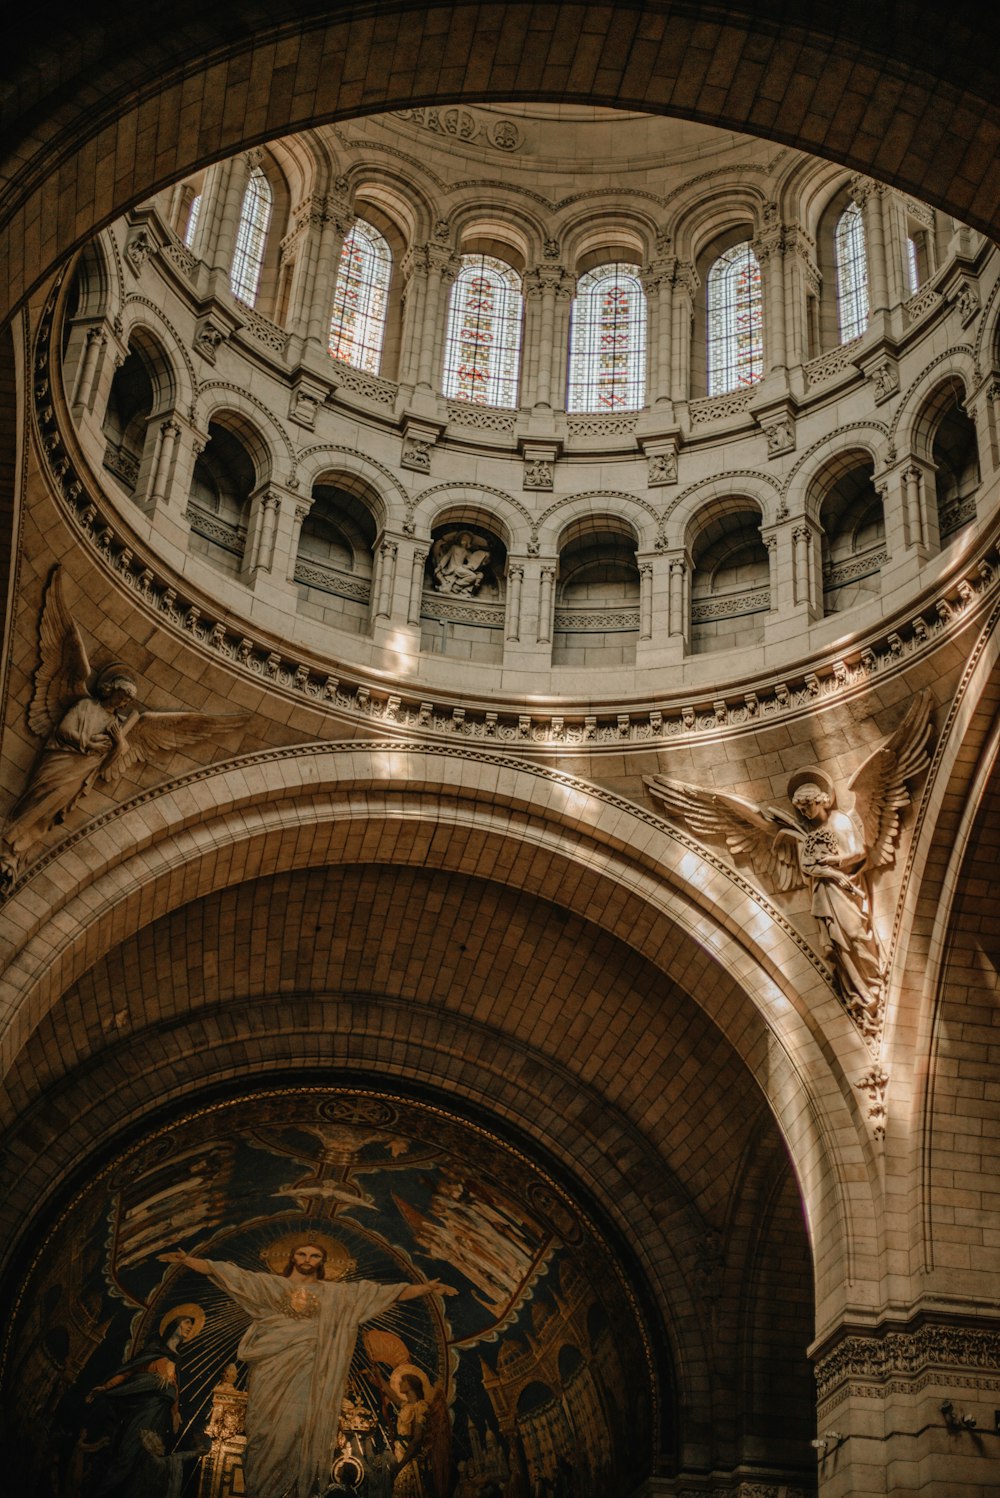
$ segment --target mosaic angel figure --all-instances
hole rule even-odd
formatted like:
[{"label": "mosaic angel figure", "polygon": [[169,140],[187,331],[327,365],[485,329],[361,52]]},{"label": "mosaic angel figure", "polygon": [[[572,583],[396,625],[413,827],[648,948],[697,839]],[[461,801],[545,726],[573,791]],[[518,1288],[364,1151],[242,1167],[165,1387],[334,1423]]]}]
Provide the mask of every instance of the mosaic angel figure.
[{"label": "mosaic angel figure", "polygon": [[95,670],[91,666],[78,624],[70,615],[62,593],[61,567],[53,570],[46,592],[39,628],[39,660],[27,714],[28,726],[45,743],[34,765],[28,783],[10,811],[0,838],[0,893],[7,893],[28,855],[51,828],[62,822],[98,782],[113,783],[129,768],[228,731],[246,720],[246,714],[211,714],[182,711],[138,711],[133,706],[137,693],[136,681],[124,663],[113,661]]},{"label": "mosaic angel figure", "polygon": [[780,893],[808,885],[820,933],[821,949],[847,1008],[867,1032],[877,1027],[885,979],[885,957],[873,922],[872,873],[893,862],[903,810],[911,803],[908,782],[924,774],[930,764],[930,695],[925,693],[914,699],[895,732],[861,764],[846,786],[841,807],[833,780],[815,765],[799,769],[789,779],[787,789],[793,812],[758,805],[730,793],[704,789],[657,775],[645,777],[650,792],[672,818],[685,822],[701,839],[723,839],[732,855],[746,858],[763,882]]}]

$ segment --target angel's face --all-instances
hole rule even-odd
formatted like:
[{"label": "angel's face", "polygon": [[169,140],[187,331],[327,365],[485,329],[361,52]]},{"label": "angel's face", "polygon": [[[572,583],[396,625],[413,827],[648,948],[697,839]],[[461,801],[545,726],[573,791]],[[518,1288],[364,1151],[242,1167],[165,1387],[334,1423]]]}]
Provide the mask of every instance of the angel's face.
[{"label": "angel's face", "polygon": [[794,799],[794,806],[810,821],[825,819],[827,804],[827,799],[821,795],[814,795],[807,793],[799,793]]}]

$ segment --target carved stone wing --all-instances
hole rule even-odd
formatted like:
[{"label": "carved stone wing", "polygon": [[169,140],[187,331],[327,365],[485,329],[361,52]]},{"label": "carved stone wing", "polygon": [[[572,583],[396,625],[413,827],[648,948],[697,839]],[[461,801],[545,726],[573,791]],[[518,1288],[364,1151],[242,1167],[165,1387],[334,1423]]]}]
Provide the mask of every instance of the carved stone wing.
[{"label": "carved stone wing", "polygon": [[156,757],[180,749],[194,746],[209,738],[217,737],[239,726],[247,720],[247,713],[211,714],[183,711],[149,711],[141,714],[130,727],[126,725],[121,749],[109,761],[100,774],[102,780],[113,782],[135,764],[153,761]]},{"label": "carved stone wing", "polygon": [[854,793],[854,812],[861,820],[868,857],[868,867],[878,867],[892,863],[900,826],[900,813],[912,801],[906,782],[926,772],[930,763],[929,743],[934,731],[930,721],[931,693],[925,692],[914,699],[898,727],[886,742],[866,759],[851,779],[848,789]]},{"label": "carved stone wing", "polygon": [[52,570],[46,590],[39,626],[39,664],[35,672],[33,693],[27,709],[27,719],[31,731],[43,739],[49,736],[73,702],[87,693],[91,670],[79,628],[68,612],[62,592],[62,568],[58,566]]},{"label": "carved stone wing", "polygon": [[802,830],[791,816],[774,808],[762,808],[733,794],[708,790],[661,776],[645,776],[645,783],[670,816],[685,823],[703,840],[724,840],[731,854],[748,858],[756,874],[781,892],[800,887],[804,882],[798,855],[798,845],[803,839]]}]

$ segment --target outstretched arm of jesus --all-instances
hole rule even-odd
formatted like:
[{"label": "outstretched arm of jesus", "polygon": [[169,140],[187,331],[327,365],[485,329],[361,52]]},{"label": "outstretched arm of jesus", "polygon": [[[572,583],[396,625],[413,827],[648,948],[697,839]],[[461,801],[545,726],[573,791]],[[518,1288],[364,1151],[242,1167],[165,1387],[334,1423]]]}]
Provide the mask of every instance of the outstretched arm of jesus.
[{"label": "outstretched arm of jesus", "polygon": [[401,1291],[397,1298],[400,1302],[428,1295],[436,1294],[444,1296],[450,1296],[457,1293],[455,1288],[445,1284],[438,1279],[421,1284],[415,1284],[409,1285]]},{"label": "outstretched arm of jesus", "polygon": [[190,1256],[178,1250],[164,1253],[157,1255],[158,1261],[173,1263],[181,1263],[187,1268],[196,1272],[207,1274],[211,1271],[209,1261],[204,1259]]}]

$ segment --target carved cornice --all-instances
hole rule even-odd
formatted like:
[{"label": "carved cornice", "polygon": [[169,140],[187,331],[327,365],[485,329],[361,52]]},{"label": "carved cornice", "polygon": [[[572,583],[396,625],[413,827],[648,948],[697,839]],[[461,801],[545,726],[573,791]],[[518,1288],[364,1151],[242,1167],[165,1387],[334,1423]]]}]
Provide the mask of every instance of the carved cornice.
[{"label": "carved cornice", "polygon": [[819,1399],[825,1399],[846,1382],[854,1380],[882,1383],[895,1376],[914,1377],[931,1368],[977,1372],[984,1370],[1000,1373],[1000,1326],[994,1324],[987,1327],[928,1322],[896,1330],[881,1328],[862,1333],[856,1331],[846,1334],[829,1349],[816,1357],[814,1367]]}]

